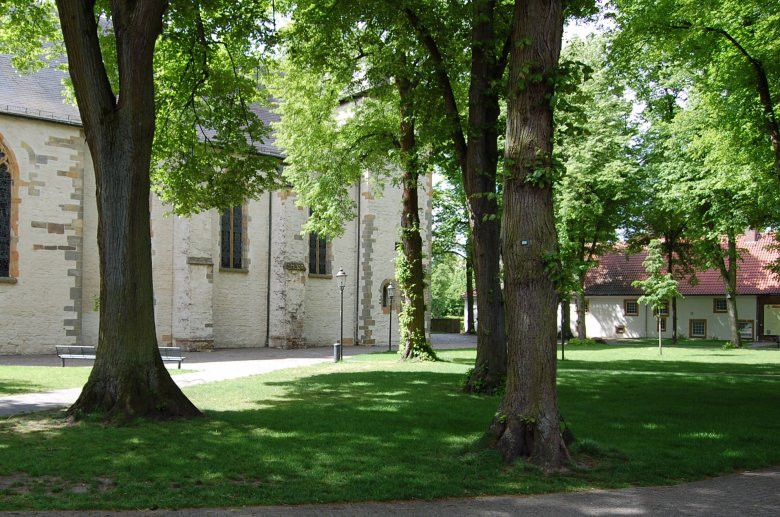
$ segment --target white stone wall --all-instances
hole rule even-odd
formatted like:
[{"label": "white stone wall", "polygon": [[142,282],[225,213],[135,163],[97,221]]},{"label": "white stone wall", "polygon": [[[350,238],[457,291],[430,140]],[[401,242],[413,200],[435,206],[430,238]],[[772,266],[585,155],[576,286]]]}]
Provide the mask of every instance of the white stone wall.
[{"label": "white stone wall", "polygon": [[[185,219],[165,214],[170,210],[153,195],[151,199],[151,225],[155,315],[158,343],[197,348],[330,345],[339,339],[339,292],[333,275],[342,267],[348,276],[344,296],[344,344],[387,346],[389,313],[380,306],[383,282],[394,279],[394,260],[401,210],[401,190],[389,185],[377,196],[365,180],[351,192],[361,205],[360,218],[347,223],[344,234],[330,244],[330,275],[318,276],[308,274],[308,238],[300,233],[309,211],[296,207],[294,193],[275,191],[245,205],[244,268],[240,271],[220,269],[220,214],[214,210]],[[54,353],[53,344],[98,344],[99,311],[93,307],[100,290],[94,170],[83,133],[79,127],[49,121],[0,115],[0,136],[12,160],[15,177],[14,228],[17,272],[0,282],[0,314],[4,315],[0,354]],[[427,262],[430,258],[431,224],[431,177],[426,177],[420,188],[420,203]],[[398,296],[393,313],[393,346],[398,344]],[[269,201],[272,213],[269,232]]]},{"label": "white stone wall", "polygon": [[[587,297],[589,311],[586,314],[586,329],[588,338],[601,338],[614,339],[627,338],[658,337],[657,320],[654,316],[650,307],[639,304],[639,316],[626,316],[624,312],[624,300],[637,300],[638,297],[624,296],[603,296],[601,297]],[[731,338],[727,313],[713,313],[713,296],[690,296],[677,300],[678,337],[689,338],[689,324],[691,319],[706,320],[706,338],[727,340]],[[739,320],[752,320],[754,324],[754,337],[756,325],[756,296],[745,295],[738,298],[737,307]],[[572,332],[576,334],[576,324],[577,320],[576,305],[572,302],[571,311]],[[663,337],[672,337],[672,318],[667,316],[667,330],[662,333]],[[625,332],[621,334],[615,331],[618,325],[625,326]]]},{"label": "white stone wall", "polygon": [[77,127],[53,124],[44,121],[0,115],[0,139],[10,157],[13,182],[12,199],[12,239],[16,238],[14,255],[12,259],[11,278],[0,283],[0,311],[3,331],[0,335],[0,354],[53,353],[55,344],[77,344],[81,334],[82,289],[81,269],[83,176],[86,154],[83,132]]},{"label": "white stone wall", "polygon": [[[332,240],[328,246],[328,275],[313,275],[309,273],[309,234],[302,236],[303,247],[300,259],[305,265],[306,286],[305,295],[306,315],[304,329],[308,346],[321,346],[330,345],[339,341],[341,329],[340,311],[341,295],[335,275],[342,267],[347,276],[343,296],[343,342],[346,346],[355,344],[356,313],[360,298],[358,294],[363,282],[362,264],[358,270],[359,263],[357,241],[358,221],[354,220],[346,223],[343,235]],[[365,200],[361,200],[361,221],[365,220],[367,213]],[[357,204],[357,187],[351,187],[351,196]],[[294,231],[301,232],[300,226]]]},{"label": "white stone wall", "polygon": [[99,255],[97,245],[97,229],[98,223],[96,193],[96,181],[90,153],[85,141],[84,143],[86,159],[84,178],[83,218],[83,237],[82,268],[82,345],[97,346],[99,325],[99,309],[96,305],[99,299],[100,289]]}]

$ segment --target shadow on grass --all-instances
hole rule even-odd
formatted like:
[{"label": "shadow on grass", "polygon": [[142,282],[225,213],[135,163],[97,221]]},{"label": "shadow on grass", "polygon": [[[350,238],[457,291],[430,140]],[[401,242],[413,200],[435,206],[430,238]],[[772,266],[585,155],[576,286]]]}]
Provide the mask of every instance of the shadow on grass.
[{"label": "shadow on grass", "polygon": [[[774,378],[656,375],[637,375],[599,371],[561,371],[559,393],[562,412],[579,440],[582,453],[596,457],[595,469],[545,476],[522,463],[506,469],[494,451],[477,446],[498,405],[498,397],[480,397],[459,393],[460,373],[428,371],[395,371],[386,363],[382,369],[254,379],[198,387],[189,391],[195,401],[218,390],[223,397],[239,396],[252,410],[220,410],[218,397],[206,411],[206,418],[192,421],[110,428],[88,422],[72,425],[43,418],[0,420],[0,477],[23,473],[31,478],[24,490],[0,489],[0,495],[7,509],[184,507],[425,498],[487,494],[528,493],[631,484],[657,484],[780,462],[780,416],[776,410],[780,383]],[[88,491],[74,491],[82,483]],[[82,460],[74,462],[74,450]]]},{"label": "shadow on grass", "polygon": [[45,387],[39,384],[25,381],[23,380],[0,380],[0,396],[6,396],[41,391],[45,389]]}]

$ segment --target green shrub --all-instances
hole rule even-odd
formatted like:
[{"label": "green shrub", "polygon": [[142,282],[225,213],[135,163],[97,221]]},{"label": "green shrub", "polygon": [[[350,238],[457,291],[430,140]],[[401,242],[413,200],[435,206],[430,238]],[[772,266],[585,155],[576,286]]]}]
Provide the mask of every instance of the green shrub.
[{"label": "green shrub", "polygon": [[587,338],[585,339],[579,339],[575,338],[567,342],[568,345],[577,346],[594,346],[598,344],[594,339]]}]

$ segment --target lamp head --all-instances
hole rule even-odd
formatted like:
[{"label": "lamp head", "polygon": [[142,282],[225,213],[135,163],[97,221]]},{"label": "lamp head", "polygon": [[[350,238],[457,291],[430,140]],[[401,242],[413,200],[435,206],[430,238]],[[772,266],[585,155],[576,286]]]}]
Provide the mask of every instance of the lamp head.
[{"label": "lamp head", "polygon": [[343,268],[340,268],[338,272],[336,274],[337,286],[338,284],[339,289],[343,290],[346,284],[346,279],[347,275],[343,270]]}]

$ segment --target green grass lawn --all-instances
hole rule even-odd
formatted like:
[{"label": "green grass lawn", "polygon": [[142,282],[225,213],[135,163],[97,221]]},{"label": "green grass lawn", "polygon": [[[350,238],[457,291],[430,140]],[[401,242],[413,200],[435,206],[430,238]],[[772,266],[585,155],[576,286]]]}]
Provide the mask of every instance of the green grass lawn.
[{"label": "green grass lawn", "polygon": [[207,415],[201,420],[161,424],[143,423],[115,429],[93,421],[70,425],[53,412],[0,420],[0,508],[10,510],[53,509],[168,508],[423,498],[527,493],[672,483],[780,463],[780,350],[721,350],[719,345],[687,344],[665,350],[662,358],[646,342],[566,349],[566,360],[559,363],[559,393],[561,413],[578,440],[573,448],[577,464],[566,473],[546,475],[520,462],[508,468],[481,440],[500,399],[460,394],[459,386],[475,355],[472,350],[442,352],[439,363],[400,363],[395,354],[373,354],[352,357],[340,364],[327,364],[189,388],[186,393]]},{"label": "green grass lawn", "polygon": [[[16,366],[0,365],[0,396],[14,395],[26,393],[42,392],[67,388],[81,387],[85,384],[91,371],[92,365],[90,362],[89,366],[68,366],[64,368],[58,367],[34,366]],[[190,370],[168,369],[172,375],[190,372]]]}]

